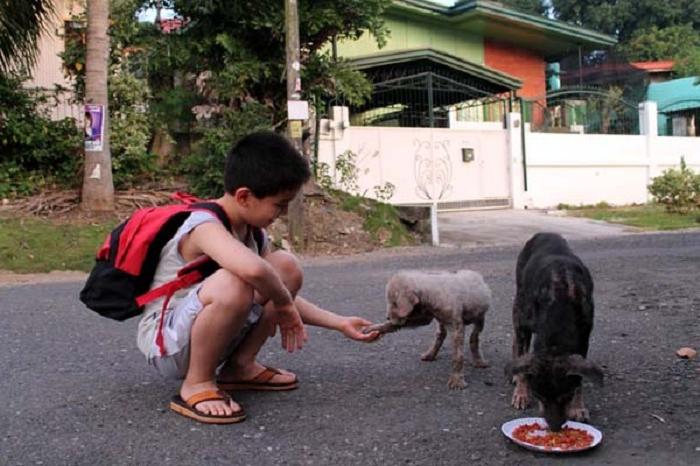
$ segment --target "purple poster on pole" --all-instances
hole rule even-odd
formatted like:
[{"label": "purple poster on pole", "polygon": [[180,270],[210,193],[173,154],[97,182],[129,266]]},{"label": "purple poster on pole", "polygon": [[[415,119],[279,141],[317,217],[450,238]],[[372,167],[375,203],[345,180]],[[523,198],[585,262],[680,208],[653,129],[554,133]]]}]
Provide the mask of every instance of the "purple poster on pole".
[{"label": "purple poster on pole", "polygon": [[103,151],[104,112],[104,106],[100,105],[89,105],[85,105],[84,137],[85,151]]}]

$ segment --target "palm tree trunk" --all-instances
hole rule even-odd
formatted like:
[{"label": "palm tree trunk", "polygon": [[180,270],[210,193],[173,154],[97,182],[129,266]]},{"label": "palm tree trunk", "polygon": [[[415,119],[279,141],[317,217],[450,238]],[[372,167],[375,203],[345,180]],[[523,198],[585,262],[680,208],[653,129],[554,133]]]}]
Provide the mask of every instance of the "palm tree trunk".
[{"label": "palm tree trunk", "polygon": [[108,76],[109,44],[108,28],[109,22],[109,0],[87,0],[87,41],[85,91],[86,117],[88,116],[88,104],[93,112],[89,112],[93,118],[101,116],[102,126],[93,124],[92,129],[102,130],[96,135],[94,131],[89,131],[86,124],[85,163],[81,207],[85,211],[114,211],[114,193],[109,136],[108,88],[107,84]]}]

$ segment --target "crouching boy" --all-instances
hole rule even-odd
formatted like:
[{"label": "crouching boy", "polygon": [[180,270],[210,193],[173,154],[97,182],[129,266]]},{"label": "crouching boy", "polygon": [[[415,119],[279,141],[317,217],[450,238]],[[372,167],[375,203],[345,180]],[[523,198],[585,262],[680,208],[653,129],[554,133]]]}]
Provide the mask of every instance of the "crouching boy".
[{"label": "crouching boy", "polygon": [[147,305],[138,329],[138,345],[150,364],[164,376],[183,380],[179,393],[169,404],[173,411],[201,422],[222,424],[239,422],[245,419],[245,410],[226,393],[234,389],[289,390],[298,386],[297,376],[287,371],[264,366],[256,358],[263,344],[279,329],[283,348],[290,352],[301,349],[307,338],[305,323],[339,331],[347,337],[360,341],[372,341],[378,337],[377,331],[364,335],[361,330],[372,323],[361,318],[343,316],[323,309],[297,295],[303,284],[303,274],[297,258],[284,251],[272,251],[263,229],[287,211],[287,206],[310,176],[308,163],[285,137],[269,132],[260,132],[245,137],[228,153],[224,175],[225,194],[215,201],[223,210],[232,225],[229,232],[211,211],[194,211],[163,248],[151,289],[173,279],[180,268],[206,255],[222,267],[201,282],[174,293],[164,309],[162,298]]}]

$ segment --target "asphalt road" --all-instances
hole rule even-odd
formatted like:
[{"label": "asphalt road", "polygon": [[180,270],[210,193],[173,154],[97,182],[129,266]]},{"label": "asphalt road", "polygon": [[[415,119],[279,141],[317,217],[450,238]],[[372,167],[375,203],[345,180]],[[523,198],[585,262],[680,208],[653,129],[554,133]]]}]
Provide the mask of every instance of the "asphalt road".
[{"label": "asphalt road", "polygon": [[567,217],[564,211],[500,209],[493,210],[442,212],[438,214],[440,245],[451,247],[467,247],[471,248],[479,246],[524,244],[535,232],[548,231],[560,233],[569,240],[604,238],[629,234],[640,230],[629,226],[593,220],[582,217]]},{"label": "asphalt road", "polygon": [[250,414],[244,424],[207,427],[167,411],[167,403],[179,385],[164,381],[148,367],[135,345],[136,320],[120,324],[100,317],[83,308],[76,297],[82,283],[44,283],[0,288],[0,465],[142,465],[279,464],[302,465],[466,465],[700,465],[700,362],[677,359],[674,351],[683,346],[700,347],[700,233],[619,236],[572,242],[573,248],[589,266],[595,279],[596,320],[589,357],[606,369],[605,387],[584,386],[593,424],[603,432],[603,443],[593,451],[564,458],[533,453],[509,443],[500,432],[502,422],[535,413],[534,407],[521,414],[509,406],[512,389],[502,372],[510,353],[516,246],[494,246],[477,249],[426,248],[342,259],[308,261],[305,295],[336,312],[360,315],[376,321],[384,319],[383,287],[389,275],[401,268],[438,269],[470,268],[481,272],[495,295],[482,338],[482,352],[492,367],[485,369],[466,368],[467,388],[458,393],[446,389],[450,368],[449,339],[435,363],[420,362],[419,355],[431,342],[433,327],[396,332],[373,344],[356,344],[331,331],[310,328],[310,342],[301,352],[290,355],[281,352],[278,339],[270,342],[261,354],[261,361],[296,371],[302,383],[298,390],[285,393],[240,392],[236,397]]}]

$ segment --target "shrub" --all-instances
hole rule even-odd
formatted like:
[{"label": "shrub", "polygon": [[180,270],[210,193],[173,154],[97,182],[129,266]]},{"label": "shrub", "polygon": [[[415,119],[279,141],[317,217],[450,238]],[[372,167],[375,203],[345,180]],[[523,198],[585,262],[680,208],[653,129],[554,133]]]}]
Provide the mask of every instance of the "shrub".
[{"label": "shrub", "polygon": [[332,189],[333,185],[333,180],[330,174],[330,167],[327,163],[321,162],[316,162],[314,171],[316,180],[320,186],[326,190]]},{"label": "shrub", "polygon": [[662,175],[654,178],[648,188],[650,194],[654,197],[655,201],[665,206],[668,212],[685,214],[700,207],[700,175],[696,174],[686,166],[684,158],[681,158],[680,169],[666,169]]},{"label": "shrub", "polygon": [[111,75],[109,82],[110,144],[114,184],[117,188],[132,186],[145,179],[153,179],[158,173],[155,155],[149,153],[147,148],[151,135],[151,125],[146,108],[149,91],[146,82],[126,72]]},{"label": "shrub", "polygon": [[79,173],[82,163],[82,134],[73,119],[51,120],[45,110],[51,98],[50,94],[39,93],[22,87],[23,78],[19,76],[0,75],[0,153],[2,157],[0,164],[0,197],[9,197],[32,194],[49,184],[56,183],[73,187],[81,180]]},{"label": "shrub", "polygon": [[351,194],[357,195],[359,190],[358,179],[358,169],[356,164],[357,156],[353,151],[347,150],[336,157],[335,167],[338,178],[338,184],[341,189]]},{"label": "shrub", "polygon": [[[335,172],[338,178],[337,182],[338,188],[354,196],[365,197],[366,191],[360,194],[358,181],[359,177],[359,169],[357,165],[357,154],[350,150],[349,149],[337,156],[335,163]],[[373,186],[373,191],[377,200],[385,202],[389,201],[393,196],[395,192],[396,186],[390,182],[386,182],[382,185],[377,185]],[[316,177],[320,185],[326,189],[330,189],[334,184],[329,172],[329,165],[321,162],[317,166]]]}]

